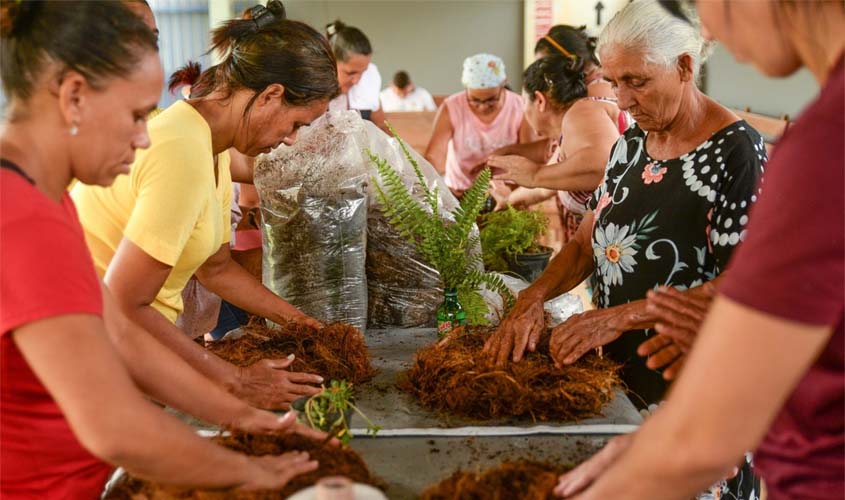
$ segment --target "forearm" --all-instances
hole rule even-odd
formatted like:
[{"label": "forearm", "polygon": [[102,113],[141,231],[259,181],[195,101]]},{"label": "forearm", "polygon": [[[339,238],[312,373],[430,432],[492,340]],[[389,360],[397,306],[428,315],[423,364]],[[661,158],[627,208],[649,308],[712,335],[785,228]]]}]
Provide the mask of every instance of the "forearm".
[{"label": "forearm", "polygon": [[491,155],[501,156],[510,155],[518,155],[529,159],[537,163],[545,163],[548,159],[548,149],[549,139],[540,139],[542,140],[526,143],[518,143],[505,146],[494,151]]},{"label": "forearm", "polygon": [[541,188],[529,188],[519,187],[512,192],[508,197],[508,204],[517,208],[524,208],[543,202],[548,199],[554,197],[557,191]]},{"label": "forearm", "polygon": [[534,186],[563,191],[594,191],[603,180],[605,164],[608,158],[597,151],[585,148],[578,151],[561,162],[538,169],[534,176]]},{"label": "forearm", "polygon": [[230,394],[193,368],[185,361],[130,320],[111,304],[106,292],[106,306],[104,310],[104,317],[109,336],[128,369],[131,377],[141,390],[153,399],[203,420],[221,426],[229,426],[253,409],[249,405]]},{"label": "forearm", "polygon": [[592,273],[594,266],[591,252],[586,252],[582,244],[576,240],[572,240],[564,246],[560,253],[552,260],[547,268],[535,282],[521,294],[538,298],[544,301],[549,300],[571,290],[586,279]]},{"label": "forearm", "polygon": [[198,272],[197,277],[203,285],[226,301],[250,313],[269,319],[274,322],[281,323],[303,315],[304,313],[272,292],[241,266],[230,258],[227,263],[209,272]]},{"label": "forearm", "polygon": [[[148,332],[165,347],[171,350],[201,374],[227,390],[235,390],[238,385],[238,368],[228,363],[189,339],[184,333],[150,305],[142,305],[123,310],[127,317],[136,323],[143,331]],[[143,360],[144,364],[149,360]]]}]

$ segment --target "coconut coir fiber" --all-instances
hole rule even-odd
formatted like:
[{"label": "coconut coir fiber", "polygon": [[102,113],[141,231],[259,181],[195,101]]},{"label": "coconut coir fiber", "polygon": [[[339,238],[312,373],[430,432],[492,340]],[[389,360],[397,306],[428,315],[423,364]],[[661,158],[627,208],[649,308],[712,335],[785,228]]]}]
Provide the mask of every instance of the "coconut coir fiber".
[{"label": "coconut coir fiber", "polygon": [[214,438],[218,443],[231,449],[250,455],[277,455],[294,450],[307,451],[311,458],[320,462],[317,470],[294,477],[282,490],[248,492],[228,490],[218,491],[186,490],[171,486],[160,485],[137,479],[130,476],[123,476],[106,497],[107,500],[220,500],[226,499],[239,500],[280,500],[314,484],[322,477],[340,475],[348,477],[354,481],[364,483],[383,488],[383,482],[371,474],[362,458],[354,450],[327,445],[323,446],[321,442],[297,435],[284,434],[268,435],[249,434],[241,432],[234,432],[230,435]]},{"label": "coconut coir fiber", "polygon": [[484,420],[505,417],[530,417],[536,421],[574,421],[600,414],[602,409],[613,397],[614,387],[621,383],[617,373],[620,365],[591,353],[572,365],[556,368],[549,355],[549,331],[542,337],[536,352],[527,354],[519,363],[509,363],[504,369],[497,369],[481,351],[493,329],[471,328],[455,331],[445,340],[417,352],[412,368],[407,373],[407,379],[400,383],[400,387],[416,396],[423,406],[437,411],[473,419]]},{"label": "coconut coir fiber", "polygon": [[565,472],[568,468],[529,461],[507,462],[482,472],[458,471],[449,478],[424,490],[420,496],[421,500],[509,500],[513,499],[530,500],[545,500],[555,498],[552,493],[559,475]]},{"label": "coconut coir fiber", "polygon": [[271,329],[259,322],[254,322],[243,328],[246,334],[239,338],[221,340],[210,343],[208,349],[222,358],[238,366],[248,366],[263,359],[283,359],[292,353],[296,356],[290,369],[293,371],[319,374],[327,380],[345,380],[354,384],[359,384],[374,378],[376,371],[370,363],[370,356],[361,331],[347,324],[335,323],[319,329],[291,321]]}]

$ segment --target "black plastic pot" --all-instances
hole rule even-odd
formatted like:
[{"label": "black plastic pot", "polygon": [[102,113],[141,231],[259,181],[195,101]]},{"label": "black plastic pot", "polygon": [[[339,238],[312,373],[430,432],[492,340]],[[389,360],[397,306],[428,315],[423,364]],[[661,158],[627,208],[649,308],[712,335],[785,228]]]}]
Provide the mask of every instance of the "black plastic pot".
[{"label": "black plastic pot", "polygon": [[546,247],[542,247],[544,251],[539,253],[527,253],[514,256],[507,259],[510,271],[518,275],[530,283],[532,283],[540,276],[547,266],[550,260],[553,249]]}]

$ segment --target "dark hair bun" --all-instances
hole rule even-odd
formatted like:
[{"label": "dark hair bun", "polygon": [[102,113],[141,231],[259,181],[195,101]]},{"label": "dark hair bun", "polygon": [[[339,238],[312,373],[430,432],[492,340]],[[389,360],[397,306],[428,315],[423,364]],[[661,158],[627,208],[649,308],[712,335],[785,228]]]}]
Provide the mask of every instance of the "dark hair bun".
[{"label": "dark hair bun", "polygon": [[276,19],[287,19],[287,15],[286,10],[283,4],[280,0],[271,0],[267,3],[266,8],[274,15]]},{"label": "dark hair bun", "polygon": [[25,27],[28,22],[40,6],[40,2],[33,2],[14,0],[0,0],[0,36],[3,38],[9,38],[15,35],[15,32]]}]

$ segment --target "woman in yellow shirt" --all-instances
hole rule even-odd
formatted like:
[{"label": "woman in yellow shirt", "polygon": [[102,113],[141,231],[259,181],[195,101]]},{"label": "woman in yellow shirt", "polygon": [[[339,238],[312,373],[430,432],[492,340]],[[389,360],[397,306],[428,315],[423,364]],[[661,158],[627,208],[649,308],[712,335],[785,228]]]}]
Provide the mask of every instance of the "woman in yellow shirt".
[{"label": "woman in yellow shirt", "polygon": [[129,174],[107,188],[77,185],[72,192],[96,267],[126,314],[200,371],[252,405],[268,409],[287,408],[293,399],[318,392],[321,376],[287,371],[292,359],[266,360],[241,369],[209,353],[173,325],[183,306],[180,292],[193,274],[208,289],[237,306],[277,322],[292,320],[320,324],[271,292],[232,259],[229,251],[231,186],[228,151],[229,147],[249,156],[265,153],[294,137],[297,129],[323,114],[338,88],[334,59],[327,41],[307,24],[286,20],[283,6],[272,0],[267,7],[255,6],[252,20],[230,20],[212,33],[213,49],[222,53],[221,63],[206,69],[192,87],[191,99],[177,102],[148,123],[152,146],[138,153]]}]

